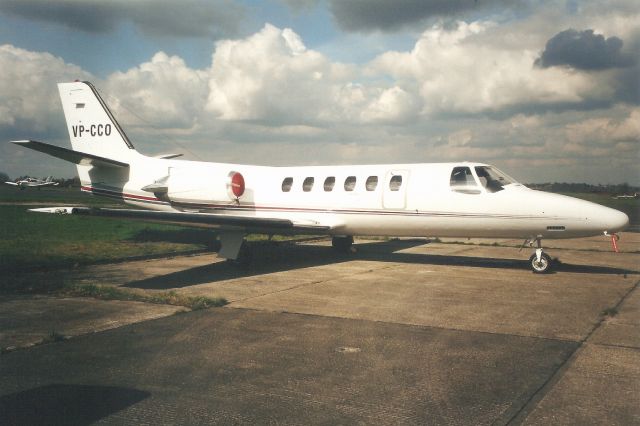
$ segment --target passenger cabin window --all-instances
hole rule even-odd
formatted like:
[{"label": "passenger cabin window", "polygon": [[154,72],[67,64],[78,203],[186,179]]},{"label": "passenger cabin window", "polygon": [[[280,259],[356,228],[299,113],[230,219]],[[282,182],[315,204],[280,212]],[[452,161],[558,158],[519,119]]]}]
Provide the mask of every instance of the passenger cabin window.
[{"label": "passenger cabin window", "polygon": [[389,185],[390,192],[391,191],[399,191],[402,184],[402,176],[400,175],[393,175],[390,180]]},{"label": "passenger cabin window", "polygon": [[327,177],[324,182],[324,191],[329,192],[333,190],[335,183],[335,177],[330,176],[332,177]]},{"label": "passenger cabin window", "polygon": [[345,179],[344,187],[345,191],[353,191],[355,187],[356,183],[356,177],[354,176],[350,176]]},{"label": "passenger cabin window", "polygon": [[451,189],[456,192],[468,194],[480,194],[481,192],[475,180],[469,167],[455,167],[451,173],[450,182]]},{"label": "passenger cabin window", "polygon": [[303,182],[303,191],[305,192],[309,192],[312,190],[314,183],[314,178],[312,177],[307,177]]},{"label": "passenger cabin window", "polygon": [[282,185],[282,191],[284,192],[288,192],[291,190],[293,182],[293,178],[291,177],[287,177],[283,180]]},{"label": "passenger cabin window", "polygon": [[475,171],[481,184],[487,191],[492,193],[500,191],[507,185],[516,183],[516,181],[507,175],[496,169],[488,166],[476,166]]},{"label": "passenger cabin window", "polygon": [[376,176],[369,176],[366,181],[365,186],[367,191],[373,191],[377,188],[378,182],[378,177]]}]

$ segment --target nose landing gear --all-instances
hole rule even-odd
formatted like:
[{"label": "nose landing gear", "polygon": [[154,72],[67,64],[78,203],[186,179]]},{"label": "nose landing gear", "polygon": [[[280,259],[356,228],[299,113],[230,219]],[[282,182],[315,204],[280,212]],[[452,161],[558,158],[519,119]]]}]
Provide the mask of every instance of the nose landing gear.
[{"label": "nose landing gear", "polygon": [[539,237],[534,238],[530,238],[525,240],[522,247],[527,244],[531,247],[535,241],[537,243],[537,247],[534,254],[529,258],[529,262],[534,273],[542,274],[550,272],[552,268],[552,261],[551,257],[544,252],[541,243],[541,237],[537,236]]},{"label": "nose landing gear", "polygon": [[531,265],[533,273],[546,273],[550,272],[552,264],[551,257],[542,251],[542,249],[537,249],[535,254],[532,255],[529,260]]}]

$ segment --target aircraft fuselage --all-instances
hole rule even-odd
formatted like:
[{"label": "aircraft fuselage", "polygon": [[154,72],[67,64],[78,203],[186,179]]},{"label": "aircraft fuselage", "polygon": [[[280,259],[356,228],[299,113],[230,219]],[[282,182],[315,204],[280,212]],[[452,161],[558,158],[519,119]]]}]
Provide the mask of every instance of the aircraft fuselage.
[{"label": "aircraft fuselage", "polygon": [[[475,168],[491,167],[481,163],[450,163],[290,167],[271,167],[158,159],[136,155],[126,176],[118,176],[118,171],[109,171],[102,180],[99,176],[81,178],[83,191],[122,199],[129,204],[153,210],[199,212],[273,218],[286,218],[296,223],[323,224],[331,226],[331,235],[355,235],[526,238],[571,238],[617,232],[629,222],[627,216],[619,211],[579,199],[530,189],[519,183],[508,183],[501,189],[493,192],[481,183]],[[244,192],[239,198],[230,194],[227,181],[229,173],[242,174],[245,184]],[[470,184],[460,189],[452,185],[452,171],[457,168],[471,171]],[[166,178],[167,191],[154,193],[142,190],[147,184]],[[111,182],[107,186],[98,182]]]}]

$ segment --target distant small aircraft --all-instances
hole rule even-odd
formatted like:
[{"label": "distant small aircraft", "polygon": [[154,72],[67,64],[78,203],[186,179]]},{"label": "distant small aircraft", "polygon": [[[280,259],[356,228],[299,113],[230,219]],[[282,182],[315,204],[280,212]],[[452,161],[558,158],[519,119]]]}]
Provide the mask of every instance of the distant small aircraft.
[{"label": "distant small aircraft", "polygon": [[632,195],[626,194],[615,196],[612,198],[617,199],[636,199],[640,198],[640,196],[637,192]]},{"label": "distant small aircraft", "polygon": [[217,256],[233,260],[251,257],[243,240],[247,233],[329,235],[336,250],[349,250],[356,235],[450,237],[520,238],[536,248],[529,260],[534,273],[548,272],[552,259],[543,251],[541,240],[548,238],[570,238],[599,235],[611,236],[614,245],[617,233],[628,225],[629,218],[622,212],[583,200],[529,189],[489,164],[464,162],[454,163],[275,167],[176,160],[172,154],[158,157],[145,156],[136,150],[92,84],[78,81],[58,85],[71,142],[72,150],[28,139],[14,143],[76,164],[83,192],[120,199],[140,209],[120,209],[76,207],[53,207],[33,209],[38,212],[126,218],[215,227],[219,229],[221,248]]},{"label": "distant small aircraft", "polygon": [[22,190],[28,187],[35,187],[39,188],[49,186],[56,186],[60,183],[52,181],[52,175],[43,180],[29,177],[25,179],[14,181],[6,181],[5,183],[10,185],[17,186]]}]

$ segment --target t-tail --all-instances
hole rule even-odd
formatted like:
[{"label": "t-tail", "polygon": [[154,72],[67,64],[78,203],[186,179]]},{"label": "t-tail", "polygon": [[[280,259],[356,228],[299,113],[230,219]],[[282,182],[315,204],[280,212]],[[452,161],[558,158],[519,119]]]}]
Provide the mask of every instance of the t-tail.
[{"label": "t-tail", "polygon": [[72,148],[77,151],[122,162],[128,162],[135,151],[134,147],[93,85],[87,82],[58,83],[59,93],[63,108]]},{"label": "t-tail", "polygon": [[93,181],[97,181],[116,186],[120,186],[126,183],[130,165],[143,156],[136,151],[132,144],[95,88],[91,83],[78,81],[70,83],[58,83],[59,93],[66,121],[72,149],[69,149],[32,140],[16,141],[14,143],[51,155],[76,164],[82,185],[90,188]]}]

